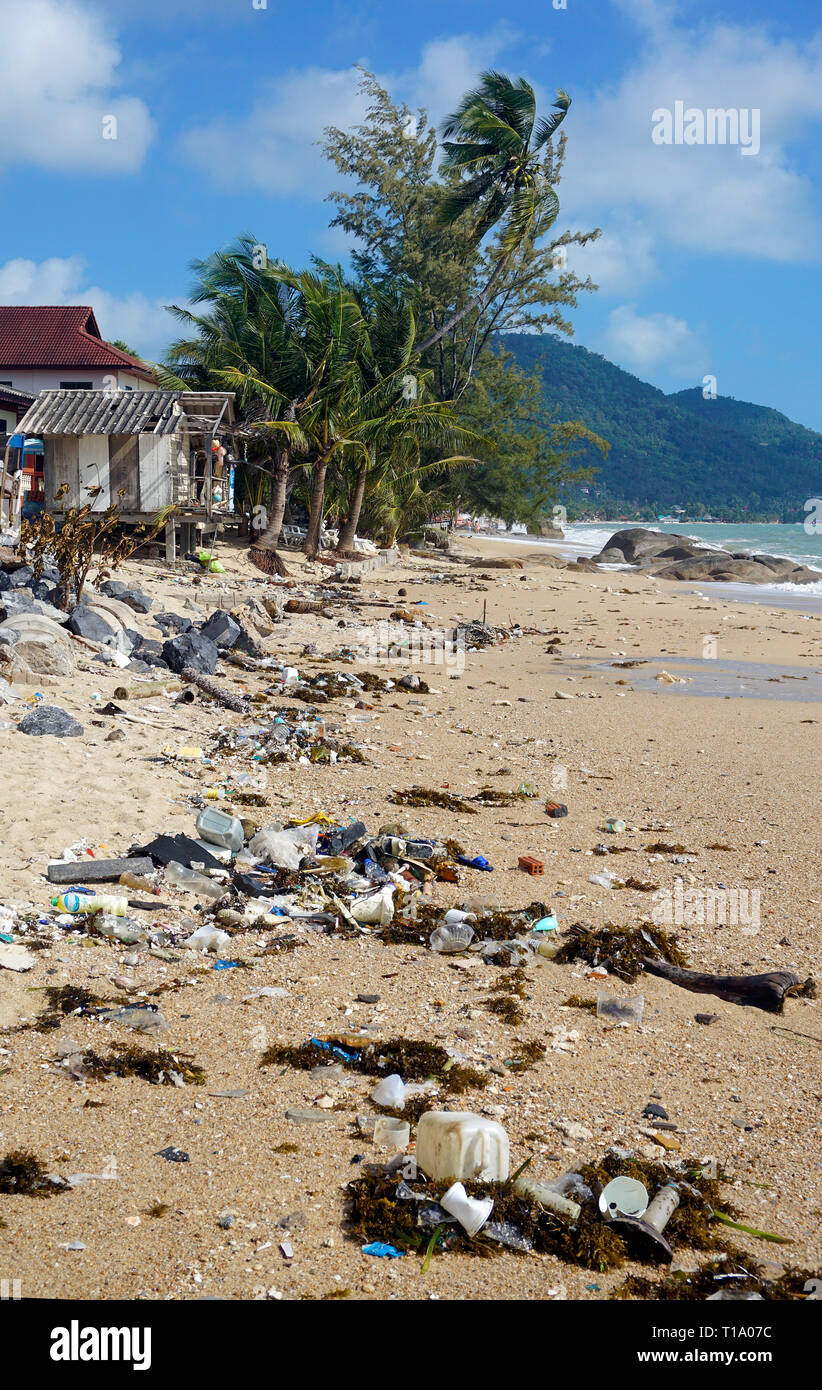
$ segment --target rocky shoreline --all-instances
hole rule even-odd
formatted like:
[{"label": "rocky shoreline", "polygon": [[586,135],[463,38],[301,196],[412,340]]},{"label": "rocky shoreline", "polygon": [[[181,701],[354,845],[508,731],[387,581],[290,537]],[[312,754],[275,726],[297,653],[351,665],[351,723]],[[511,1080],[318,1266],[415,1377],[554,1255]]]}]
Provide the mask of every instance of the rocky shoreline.
[{"label": "rocky shoreline", "polygon": [[736,582],[758,584],[780,582],[807,584],[820,582],[822,573],[784,557],[741,551],[709,550],[686,535],[653,531],[645,528],[629,528],[614,533],[600,553],[591,558],[594,565],[628,563],[639,572],[659,578],[692,581]]}]

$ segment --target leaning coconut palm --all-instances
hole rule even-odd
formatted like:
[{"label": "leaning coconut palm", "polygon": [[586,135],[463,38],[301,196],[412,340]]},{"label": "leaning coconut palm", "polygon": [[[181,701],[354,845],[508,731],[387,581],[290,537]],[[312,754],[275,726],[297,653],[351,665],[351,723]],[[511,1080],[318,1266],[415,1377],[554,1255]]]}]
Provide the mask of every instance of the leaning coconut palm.
[{"label": "leaning coconut palm", "polygon": [[462,443],[475,437],[460,425],[449,404],[436,401],[429,394],[431,372],[412,366],[414,358],[415,321],[412,309],[402,297],[364,287],[359,292],[371,301],[363,306],[368,319],[357,360],[359,393],[355,414],[348,423],[341,492],[344,502],[344,516],[340,525],[337,548],[340,553],[351,553],[367,488],[394,461],[402,461],[406,469],[419,466],[421,448],[429,451]]},{"label": "leaning coconut palm", "polygon": [[441,172],[452,180],[442,198],[438,219],[444,228],[465,218],[474,220],[473,239],[477,246],[492,229],[497,228],[497,254],[485,287],[417,347],[420,355],[449,333],[463,318],[488,302],[496,284],[519,249],[545,234],[557,218],[560,204],[549,177],[552,166],[550,143],[571,105],[567,93],[559,91],[551,116],[537,121],[535,92],[528,82],[489,70],[482,76],[479,86],[467,94],[442,127],[444,155]]},{"label": "leaning coconut palm", "polygon": [[165,363],[154,367],[160,384],[172,389],[200,390],[217,387],[236,391],[243,423],[255,430],[263,460],[250,464],[273,482],[267,525],[251,550],[252,557],[268,572],[288,573],[276,549],[285,508],[293,451],[306,443],[297,421],[297,405],[306,391],[305,364],[297,343],[299,296],[288,284],[288,269],[269,265],[256,238],[246,235],[228,249],[192,263],[195,279],[190,301],[203,309],[169,306],[170,310],[191,332],[171,344]]}]

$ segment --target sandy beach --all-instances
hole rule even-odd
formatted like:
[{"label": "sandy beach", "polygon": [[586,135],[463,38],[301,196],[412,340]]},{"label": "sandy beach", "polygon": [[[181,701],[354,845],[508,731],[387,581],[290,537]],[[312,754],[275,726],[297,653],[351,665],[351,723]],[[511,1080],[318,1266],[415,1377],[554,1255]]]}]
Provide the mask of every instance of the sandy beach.
[{"label": "sandy beach", "polygon": [[[584,968],[540,959],[528,965],[524,1021],[510,1027],[485,1008],[497,971],[474,956],[451,957],[371,939],[303,933],[296,951],[264,954],[276,931],[240,932],[230,954],[249,968],[214,971],[214,958],[175,948],[163,959],[80,933],[47,924],[31,971],[0,970],[0,1152],[34,1150],[52,1173],[100,1175],[46,1201],[0,1194],[0,1270],[30,1297],[110,1298],[607,1299],[626,1272],[598,1274],[540,1253],[481,1261],[453,1252],[432,1260],[368,1258],[344,1230],[345,1185],[378,1153],[353,1125],[374,1085],[354,1073],[321,1085],[306,1072],[259,1065],[264,1048],[336,1032],[435,1040],[491,1073],[490,1084],[459,1103],[500,1120],[510,1137],[513,1168],[533,1153],[532,1174],[547,1179],[620,1145],[664,1157],[642,1115],[650,1099],[666,1108],[684,1155],[719,1161],[729,1174],[728,1194],[746,1222],[791,1240],[779,1247],[734,1232],[735,1244],[761,1261],[817,1268],[822,1264],[821,1027],[818,1002],[792,997],[781,1016],[692,993],[648,974],[634,986],[586,980]],[[464,869],[460,884],[434,884],[429,900],[450,907],[480,896],[506,907],[549,902],[561,924],[645,921],[649,894],[591,884],[590,875],[611,869],[658,886],[759,892],[759,923],[675,927],[695,970],[739,974],[791,969],[803,980],[822,971],[818,764],[822,652],[822,614],[721,596],[624,572],[593,574],[554,568],[544,549],[469,538],[458,543],[465,557],[514,558],[522,569],[472,568],[446,560],[409,558],[363,577],[355,605],[335,604],[334,618],[289,614],[263,642],[268,653],[309,673],[322,669],[421,674],[430,693],[331,701],[321,713],[364,748],[366,764],[269,766],[260,823],[325,813],[335,821],[362,819],[370,830],[400,819],[420,835],[451,836],[492,863],[494,874]],[[194,833],[194,797],[251,762],[210,750],[214,733],[254,721],[204,701],[175,706],[158,694],[122,704],[129,718],[100,713],[125,674],[93,662],[87,651],[75,676],[41,687],[46,701],[72,713],[85,727],[79,739],[28,738],[14,727],[32,690],[2,710],[3,811],[0,857],[1,901],[53,919],[45,865],[82,840],[108,858],[165,831]],[[77,984],[111,1000],[123,995],[113,976],[129,979],[135,1000],[170,985],[155,999],[170,1026],[159,1043],[193,1056],[207,1075],[204,1087],[161,1088],[137,1079],[78,1082],[53,1065],[58,1051],[134,1040],[120,1026],[73,1015],[49,1033],[30,1029],[49,985]],[[440,629],[477,618],[523,634],[465,655],[465,669],[323,661],[324,656],[401,604]],[[126,563],[122,573],[168,611],[202,617],[268,585],[239,549],[224,548],[225,576],[200,576],[191,565]],[[417,784],[471,795],[486,784],[509,790],[533,781],[538,797],[468,815],[391,805],[390,792]],[[642,1026],[615,1028],[563,1000],[602,989],[645,997]],[[220,683],[236,693],[263,693],[271,679],[221,663]],[[178,922],[191,912],[192,897],[164,886],[158,921]],[[522,1040],[548,1044],[544,1058],[522,1073],[504,1066]],[[300,586],[325,574],[296,555],[288,564]],[[544,877],[533,879],[516,866],[526,853],[544,861]],[[645,847],[659,841],[685,846],[687,863]],[[200,746],[212,764],[162,755]],[[567,803],[567,818],[548,819],[545,798]],[[591,853],[604,840],[628,851],[613,858]],[[288,1109],[314,1110],[316,1123],[288,1121]],[[186,1151],[188,1163],[157,1156],[168,1145]],[[619,837],[602,830],[611,815],[627,822]],[[287,997],[249,996],[264,986],[287,991]],[[279,1248],[287,1231],[294,1258]]]}]

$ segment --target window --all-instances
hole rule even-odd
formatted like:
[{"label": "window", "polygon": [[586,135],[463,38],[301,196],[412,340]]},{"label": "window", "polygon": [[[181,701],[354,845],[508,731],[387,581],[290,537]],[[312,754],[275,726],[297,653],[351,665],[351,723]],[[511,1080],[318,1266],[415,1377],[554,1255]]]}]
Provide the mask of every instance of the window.
[{"label": "window", "polygon": [[68,380],[60,382],[60,389],[73,390],[89,390],[93,389],[93,383],[90,381],[75,381]]}]

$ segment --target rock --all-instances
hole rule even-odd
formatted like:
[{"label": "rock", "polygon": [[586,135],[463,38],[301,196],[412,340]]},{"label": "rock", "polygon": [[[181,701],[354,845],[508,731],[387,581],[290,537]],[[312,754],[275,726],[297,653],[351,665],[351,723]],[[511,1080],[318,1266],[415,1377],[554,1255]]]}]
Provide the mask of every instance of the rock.
[{"label": "rock", "polygon": [[132,658],[150,667],[160,667],[168,670],[168,665],[163,655],[163,644],[158,641],[143,638],[132,651]]},{"label": "rock", "polygon": [[117,600],[125,604],[136,612],[145,614],[149,612],[153,603],[152,599],[137,589],[131,588],[121,581],[109,580],[100,585],[100,593],[106,596]]},{"label": "rock", "polygon": [[12,944],[0,943],[0,968],[6,969],[17,972],[24,972],[30,970],[36,962],[36,957],[21,944]]},{"label": "rock", "polygon": [[190,630],[193,625],[191,620],[170,612],[164,612],[153,615],[153,621],[167,637],[169,633],[181,634]]},{"label": "rock", "polygon": [[236,645],[243,631],[241,625],[228,613],[222,610],[216,610],[200,628],[201,634],[220,648],[231,649]]},{"label": "rock", "polygon": [[5,678],[0,677],[0,705],[13,703],[18,697],[12,687]]},{"label": "rock", "polygon": [[[663,555],[669,551],[676,551],[677,555],[671,554],[670,558],[682,558],[686,556],[701,555],[705,553],[704,548],[685,535],[674,533],[664,533],[644,528],[627,528],[612,535],[600,555],[593,558],[598,560],[605,554],[614,551],[619,553],[623,562],[636,563]],[[609,558],[609,563],[617,563],[615,559]]]},{"label": "rock", "polygon": [[657,1118],[663,1120],[668,1120],[669,1116],[663,1107],[653,1102],[649,1102],[645,1107],[643,1111],[643,1116],[647,1118]]},{"label": "rock", "polygon": [[541,538],[561,540],[564,539],[564,533],[561,526],[552,521],[542,520],[539,524],[538,533]]},{"label": "rock", "polygon": [[67,712],[58,707],[40,704],[26,714],[17,726],[19,731],[25,734],[34,736],[77,737],[84,732],[83,726]]},{"label": "rock", "polygon": [[579,556],[576,561],[567,562],[566,569],[577,572],[590,573],[597,573],[599,569],[595,559],[587,556]]},{"label": "rock", "polygon": [[22,565],[15,570],[9,575],[10,587],[15,589],[28,587],[34,579],[34,572],[31,566],[26,565]]},{"label": "rock", "polygon": [[72,612],[69,619],[69,626],[75,634],[90,641],[105,644],[114,638],[117,630],[113,623],[107,621],[88,604],[80,604]]},{"label": "rock", "polygon": [[216,668],[219,650],[215,643],[198,631],[193,629],[163,643],[162,651],[163,658],[171,670],[179,674],[187,666],[204,674],[213,674]]},{"label": "rock", "polygon": [[554,1123],[554,1127],[567,1138],[573,1142],[584,1142],[593,1138],[593,1131],[579,1123],[562,1119]]},{"label": "rock", "polygon": [[105,741],[116,742],[125,741],[126,737],[126,734],[124,730],[120,728],[115,728],[107,735]]},{"label": "rock", "polygon": [[0,624],[0,642],[10,645],[15,659],[27,666],[33,674],[45,676],[69,676],[74,673],[75,667],[74,653],[65,629],[49,618],[34,612],[21,612]]},{"label": "rock", "polygon": [[8,591],[0,604],[0,611],[4,611],[6,617],[11,617],[19,613],[33,612],[48,618],[60,625],[66,624],[67,614],[50,603],[34,596],[33,591],[26,589]]}]

